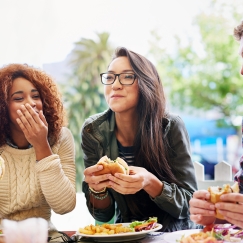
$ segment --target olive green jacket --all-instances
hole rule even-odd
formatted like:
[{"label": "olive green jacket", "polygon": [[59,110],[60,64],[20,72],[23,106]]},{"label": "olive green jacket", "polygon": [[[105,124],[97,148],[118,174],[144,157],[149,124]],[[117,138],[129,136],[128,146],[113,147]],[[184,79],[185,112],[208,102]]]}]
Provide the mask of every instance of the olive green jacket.
[{"label": "olive green jacket", "polygon": [[[183,229],[195,228],[195,226],[189,219],[189,201],[191,198],[193,193],[197,188],[194,169],[190,154],[190,142],[188,134],[184,124],[179,116],[168,114],[167,117],[163,119],[164,136],[169,141],[169,162],[174,169],[173,173],[184,186],[180,187],[173,183],[162,181],[164,185],[161,195],[151,199],[161,210],[158,214],[159,217],[163,226],[162,230],[167,231],[173,231]],[[82,129],[82,147],[84,155],[84,162],[86,168],[97,163],[100,158],[105,155],[114,160],[119,156],[117,142],[114,130],[115,128],[115,119],[114,112],[108,110],[102,113],[96,114],[88,118],[84,123]],[[87,206],[90,212],[95,219],[102,222],[107,222],[112,219],[115,214],[120,216],[116,220],[117,223],[122,222],[130,222],[130,217],[128,208],[123,195],[109,188],[109,193],[112,199],[111,205],[105,209],[97,209],[93,208],[89,200],[89,192],[87,183],[83,181],[83,191],[85,194],[87,201]]]}]

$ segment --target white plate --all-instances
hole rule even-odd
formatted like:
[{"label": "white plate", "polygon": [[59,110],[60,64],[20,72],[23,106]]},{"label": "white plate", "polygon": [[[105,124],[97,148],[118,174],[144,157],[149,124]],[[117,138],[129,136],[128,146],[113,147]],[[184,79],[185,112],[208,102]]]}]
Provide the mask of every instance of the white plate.
[{"label": "white plate", "polygon": [[[186,237],[194,233],[198,233],[202,231],[199,229],[192,229],[190,230],[186,230],[176,231],[171,233],[165,234],[164,239],[167,243],[176,243],[180,242],[181,237],[184,235]],[[236,232],[238,230],[232,230],[232,232]],[[240,242],[237,243],[242,243],[243,241],[242,239]],[[227,243],[226,240],[225,243]]]},{"label": "white plate", "polygon": [[182,230],[169,233],[166,233],[164,237],[164,240],[169,243],[176,243],[180,242],[181,237],[184,235],[185,237],[189,235],[194,233],[198,233],[202,231],[199,229],[193,229],[191,230]]},{"label": "white plate", "polygon": [[[142,231],[138,232],[130,232],[117,234],[109,235],[89,235],[76,232],[76,235],[84,237],[92,238],[94,241],[101,242],[119,242],[135,240],[140,239],[146,237],[147,234],[161,229],[162,227],[162,225],[157,223],[156,228],[149,230]],[[124,223],[121,225],[125,226],[125,227],[130,225],[130,223]]]}]

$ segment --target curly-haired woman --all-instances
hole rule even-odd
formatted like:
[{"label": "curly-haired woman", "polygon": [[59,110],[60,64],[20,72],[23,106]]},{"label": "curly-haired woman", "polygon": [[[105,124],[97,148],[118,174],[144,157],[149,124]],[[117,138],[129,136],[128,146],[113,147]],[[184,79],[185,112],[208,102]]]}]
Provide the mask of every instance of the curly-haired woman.
[{"label": "curly-haired woman", "polygon": [[56,85],[50,76],[38,69],[27,65],[17,64],[10,64],[0,68],[0,154],[5,162],[5,172],[0,183],[0,219],[9,219],[17,221],[32,217],[41,217],[45,219],[49,222],[49,229],[54,230],[55,228],[50,221],[51,213],[51,209],[59,214],[64,214],[73,210],[76,203],[75,172],[75,160],[74,141],[71,132],[65,126],[65,114],[61,98]]}]

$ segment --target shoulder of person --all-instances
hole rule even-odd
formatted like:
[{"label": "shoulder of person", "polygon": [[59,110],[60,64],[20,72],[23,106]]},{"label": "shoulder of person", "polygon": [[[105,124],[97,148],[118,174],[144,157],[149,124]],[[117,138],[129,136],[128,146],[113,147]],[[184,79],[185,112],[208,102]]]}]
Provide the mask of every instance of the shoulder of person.
[{"label": "shoulder of person", "polygon": [[91,116],[86,119],[85,120],[82,127],[82,130],[87,126],[91,124],[100,123],[101,123],[109,118],[113,112],[109,109],[107,110],[106,110],[100,113],[95,114]]},{"label": "shoulder of person", "polygon": [[62,127],[62,129],[61,129],[59,137],[55,144],[51,146],[53,151],[54,151],[56,154],[59,149],[61,145],[61,144],[65,143],[69,143],[67,144],[72,145],[74,143],[74,139],[73,135],[71,131],[68,127]]},{"label": "shoulder of person", "polygon": [[55,145],[53,146],[59,146],[57,145],[61,143],[66,140],[67,140],[71,141],[69,140],[74,140],[73,135],[71,131],[68,127],[62,127],[61,132],[60,130],[60,135]]},{"label": "shoulder of person", "polygon": [[174,113],[170,113],[168,111],[162,121],[163,125],[164,128],[168,126],[170,126],[174,123],[175,125],[175,123],[179,125],[183,125],[184,127],[184,122],[180,116]]},{"label": "shoulder of person", "polygon": [[62,127],[60,134],[61,137],[66,137],[73,136],[71,130],[67,127]]}]

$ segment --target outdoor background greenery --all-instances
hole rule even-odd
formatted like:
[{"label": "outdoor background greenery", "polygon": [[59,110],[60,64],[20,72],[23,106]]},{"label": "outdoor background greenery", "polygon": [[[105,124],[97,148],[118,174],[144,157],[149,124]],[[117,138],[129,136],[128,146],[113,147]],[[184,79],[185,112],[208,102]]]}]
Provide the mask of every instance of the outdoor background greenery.
[{"label": "outdoor background greenery", "polygon": [[[174,49],[169,51],[160,45],[163,36],[160,36],[156,30],[152,31],[153,37],[150,42],[151,46],[147,56],[157,67],[164,85],[169,102],[173,107],[193,113],[193,112],[214,110],[222,115],[222,121],[219,125],[234,126],[234,120],[236,116],[243,113],[243,97],[241,94],[242,80],[239,73],[240,61],[238,54],[238,45],[233,37],[233,29],[240,21],[242,16],[238,8],[241,4],[241,0],[230,1],[212,0],[211,7],[208,11],[198,14],[194,20],[194,35],[189,35],[182,40],[179,36],[174,36]],[[89,39],[81,38],[79,42],[75,43],[75,47],[70,55],[71,59],[70,64],[73,71],[65,85],[62,86],[64,102],[68,112],[69,122],[69,127],[74,136],[76,149],[76,160],[77,176],[76,181],[77,187],[77,191],[81,191],[84,167],[81,146],[81,136],[80,132],[84,120],[91,115],[102,111],[107,108],[103,95],[103,87],[101,83],[99,74],[106,71],[115,48],[109,41],[109,33],[96,33],[96,39]],[[131,36],[131,38],[136,38],[136,36]]]}]

